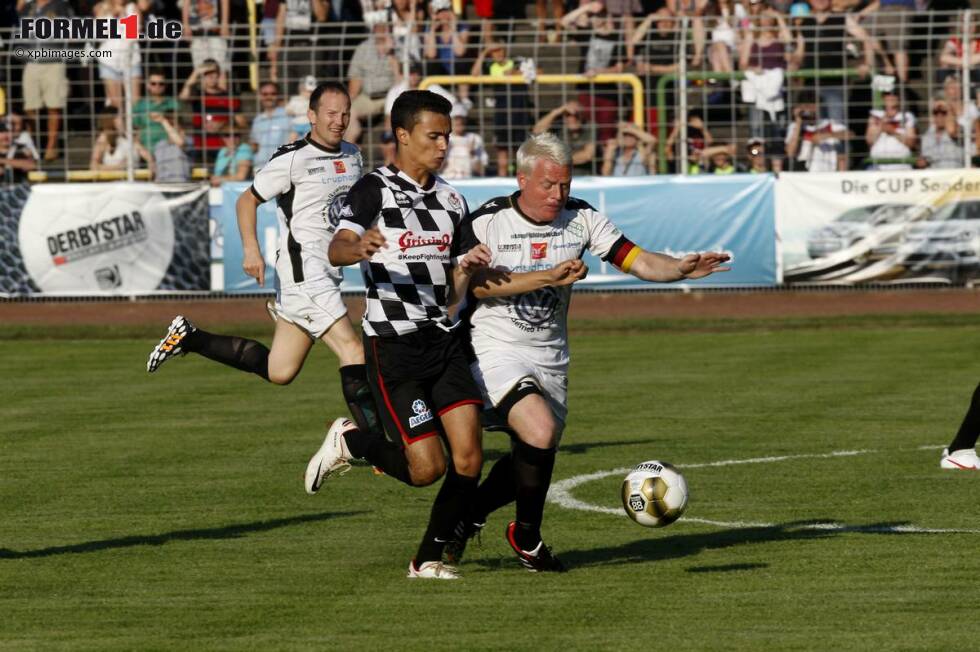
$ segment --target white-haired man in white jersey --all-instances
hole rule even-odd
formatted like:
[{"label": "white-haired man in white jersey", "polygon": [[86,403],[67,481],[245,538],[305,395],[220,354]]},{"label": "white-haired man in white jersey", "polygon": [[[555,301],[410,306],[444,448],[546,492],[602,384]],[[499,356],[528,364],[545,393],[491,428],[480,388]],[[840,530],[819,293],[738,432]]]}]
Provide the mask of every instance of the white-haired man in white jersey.
[{"label": "white-haired man in white jersey", "polygon": [[461,251],[483,244],[493,253],[490,266],[474,274],[461,320],[470,327],[472,347],[476,358],[471,367],[487,404],[512,432],[512,450],[495,464],[478,490],[472,515],[458,525],[453,542],[445,549],[450,562],[459,562],[467,540],[482,528],[489,513],[516,499],[516,518],[506,528],[505,537],[521,563],[532,572],[565,570],[541,539],[541,524],[544,505],[567,412],[567,373],[568,369],[567,318],[572,284],[588,273],[581,257],[586,250],[641,280],[660,282],[694,279],[729,269],[722,266],[730,257],[721,253],[690,254],[681,259],[643,250],[628,239],[609,219],[581,200],[570,197],[572,156],[569,147],[555,135],[546,133],[530,137],[517,152],[517,193],[490,200],[464,220],[460,227]]},{"label": "white-haired man in white jersey", "polygon": [[312,131],[304,138],[280,147],[254,178],[252,186],[239,197],[236,207],[244,254],[243,269],[263,286],[265,282],[265,263],[257,237],[257,206],[275,198],[279,225],[279,244],[276,256],[276,299],[270,310],[276,320],[271,350],[255,340],[210,333],[197,328],[181,315],[175,318],[162,342],[151,352],[146,368],[152,373],[170,358],[192,352],[258,376],[274,384],[286,385],[296,377],[316,340],[322,340],[338,357],[343,393],[356,422],[363,429],[383,433],[367,380],[363,346],[349,319],[340,291],[341,270],[330,264],[327,253],[340,219],[339,213],[349,190],[362,175],[362,158],[357,146],[342,140],[350,119],[350,98],[344,85],[324,82],[311,93],[308,114]]}]

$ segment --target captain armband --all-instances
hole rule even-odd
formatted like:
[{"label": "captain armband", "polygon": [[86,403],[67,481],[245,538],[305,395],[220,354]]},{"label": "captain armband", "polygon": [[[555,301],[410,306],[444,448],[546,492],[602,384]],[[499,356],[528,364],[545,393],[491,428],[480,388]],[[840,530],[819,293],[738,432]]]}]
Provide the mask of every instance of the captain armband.
[{"label": "captain armband", "polygon": [[620,236],[610,249],[604,259],[611,263],[625,273],[629,272],[636,259],[643,250],[638,246],[624,236]]}]

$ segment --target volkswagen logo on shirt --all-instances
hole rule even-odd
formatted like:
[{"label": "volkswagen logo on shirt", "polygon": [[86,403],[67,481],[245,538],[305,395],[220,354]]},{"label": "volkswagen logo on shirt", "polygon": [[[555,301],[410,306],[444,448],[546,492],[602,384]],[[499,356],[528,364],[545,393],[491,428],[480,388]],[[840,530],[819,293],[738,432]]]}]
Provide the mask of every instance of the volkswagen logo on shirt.
[{"label": "volkswagen logo on shirt", "polygon": [[514,300],[514,309],[519,319],[533,327],[540,327],[552,321],[560,300],[557,290],[551,287],[547,287],[519,295]]},{"label": "volkswagen logo on shirt", "polygon": [[346,204],[347,192],[340,192],[330,202],[327,208],[327,214],[329,223],[335,227],[339,225],[340,220],[344,217],[352,216],[352,212]]}]

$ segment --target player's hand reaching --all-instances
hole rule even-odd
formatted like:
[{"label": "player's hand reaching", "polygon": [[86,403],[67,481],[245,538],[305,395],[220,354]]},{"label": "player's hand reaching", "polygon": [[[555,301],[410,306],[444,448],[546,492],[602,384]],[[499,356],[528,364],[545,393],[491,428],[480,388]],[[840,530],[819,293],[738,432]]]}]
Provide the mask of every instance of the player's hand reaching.
[{"label": "player's hand reaching", "polygon": [[551,279],[549,285],[556,287],[573,284],[575,282],[583,279],[587,276],[588,268],[580,258],[563,262],[548,270]]},{"label": "player's hand reaching", "polygon": [[362,260],[370,259],[374,254],[385,246],[386,240],[378,228],[374,227],[365,231],[361,237],[359,243],[360,247],[358,252]]},{"label": "player's hand reaching", "polygon": [[730,271],[731,267],[722,267],[721,265],[730,260],[730,256],[727,254],[715,252],[689,254],[679,261],[678,267],[684,278],[696,279],[705,277],[713,273]]},{"label": "player's hand reaching", "polygon": [[476,269],[488,266],[491,260],[491,251],[485,244],[478,244],[469,250],[465,255],[461,257],[459,264],[461,271],[467,274],[472,274]]},{"label": "player's hand reaching", "polygon": [[243,270],[247,275],[256,279],[260,287],[264,287],[265,262],[258,247],[249,247],[244,250],[243,255]]}]

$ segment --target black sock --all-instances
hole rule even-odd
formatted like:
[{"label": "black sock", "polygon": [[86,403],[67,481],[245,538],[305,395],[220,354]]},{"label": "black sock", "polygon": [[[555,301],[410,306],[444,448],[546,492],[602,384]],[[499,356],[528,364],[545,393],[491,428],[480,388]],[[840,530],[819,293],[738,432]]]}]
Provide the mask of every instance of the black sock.
[{"label": "black sock", "polygon": [[343,436],[352,456],[366,460],[386,474],[409,485],[414,486],[412,481],[404,448],[390,441],[383,436],[375,433],[353,430]]},{"label": "black sock", "polygon": [[384,431],[380,422],[378,410],[367,377],[366,364],[361,364],[343,366],[339,369],[343,394],[351,414],[360,431],[378,435],[384,437]]},{"label": "black sock", "polygon": [[514,501],[517,495],[513,454],[508,452],[493,465],[478,489],[470,517],[474,523],[485,523],[488,515],[500,508]]},{"label": "black sock", "polygon": [[472,501],[476,492],[479,477],[470,477],[459,475],[451,465],[433,504],[427,529],[415,557],[416,565],[429,561],[440,561],[446,543],[451,537],[456,524],[462,516],[466,508]]},{"label": "black sock", "polygon": [[979,383],[973,394],[971,403],[960,427],[953,441],[948,448],[950,453],[957,450],[967,449],[975,447],[980,433],[980,385]]},{"label": "black sock", "polygon": [[556,456],[556,448],[543,449],[537,448],[518,440],[514,448],[514,470],[516,481],[516,516],[517,526],[514,538],[523,550],[532,550],[541,539],[540,530],[546,496],[549,489]]},{"label": "black sock", "polygon": [[269,349],[262,344],[254,340],[233,336],[217,335],[198,329],[187,334],[182,341],[181,346],[184,350],[196,353],[210,359],[243,371],[257,374],[265,380],[269,380],[268,369]]}]

